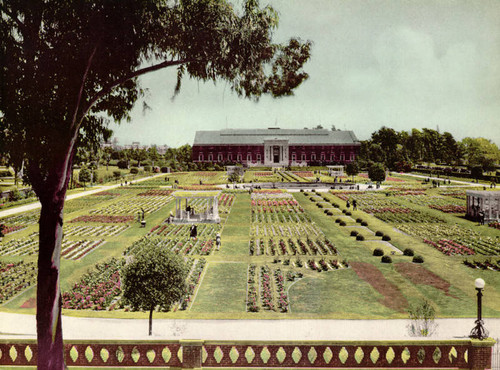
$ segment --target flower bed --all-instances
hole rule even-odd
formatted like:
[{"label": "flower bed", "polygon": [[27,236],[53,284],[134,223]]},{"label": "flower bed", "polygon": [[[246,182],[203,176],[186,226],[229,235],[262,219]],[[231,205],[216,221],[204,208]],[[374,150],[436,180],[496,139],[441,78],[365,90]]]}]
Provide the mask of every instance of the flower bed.
[{"label": "flower bed", "polygon": [[83,276],[79,283],[75,284],[71,291],[62,293],[62,307],[65,309],[82,309],[105,310],[109,308],[111,310],[115,307],[110,305],[121,293],[120,269],[122,268],[125,262],[123,259],[111,259],[110,261],[101,264],[97,264],[92,271]]},{"label": "flower bed", "polygon": [[500,260],[497,260],[496,263],[489,260],[485,261],[470,261],[466,259],[463,262],[465,265],[471,268],[480,269],[485,270],[500,271]]},{"label": "flower bed", "polygon": [[97,240],[76,240],[78,241],[64,239],[62,243],[61,257],[68,259],[74,260],[78,260],[84,257],[97,248],[105,243],[105,240],[101,239]]},{"label": "flower bed", "polygon": [[137,196],[168,196],[174,191],[172,190],[154,189],[152,189],[142,193],[137,194],[139,195]]},{"label": "flower bed", "polygon": [[424,242],[433,246],[438,250],[444,254],[449,256],[454,255],[471,255],[475,254],[473,250],[455,242],[452,240],[442,239],[435,242],[430,240],[424,239]]},{"label": "flower bed", "polygon": [[429,206],[430,208],[439,210],[446,213],[461,213],[465,214],[466,212],[466,206],[453,205],[451,204],[449,205],[431,205]]},{"label": "flower bed", "polygon": [[488,226],[493,228],[498,229],[500,230],[500,222],[492,222],[488,224]]},{"label": "flower bed", "polygon": [[3,232],[5,235],[25,228],[38,222],[40,215],[40,210],[35,211],[27,212],[16,215],[5,217],[0,220],[0,224],[3,224],[4,226]]},{"label": "flower bed", "polygon": [[103,225],[93,226],[73,225],[71,226],[65,226],[63,232],[66,237],[71,236],[75,236],[80,237],[87,236],[106,237],[118,235],[130,227],[127,225]]},{"label": "flower bed", "polygon": [[0,261],[0,304],[4,303],[14,296],[20,293],[36,283],[37,271],[35,262],[26,262],[22,261],[13,263],[5,263]]},{"label": "flower bed", "polygon": [[92,210],[89,212],[90,214],[107,215],[134,215],[143,210],[146,214],[153,213],[170,202],[174,198],[171,196],[134,196],[134,197],[115,202],[104,207]]},{"label": "flower bed", "polygon": [[134,221],[134,216],[123,216],[103,215],[84,215],[76,218],[68,222],[71,223],[81,222],[88,223],[92,222],[97,223],[126,223]]},{"label": "flower bed", "polygon": [[36,254],[38,251],[38,233],[34,233],[29,236],[24,238],[16,239],[12,239],[7,242],[0,243],[0,255],[5,256],[9,255],[16,256],[24,256]]},{"label": "flower bed", "polygon": [[101,191],[103,192],[99,192],[92,195],[94,196],[103,197],[103,196],[112,198],[117,197],[121,195],[120,193],[107,191]]}]

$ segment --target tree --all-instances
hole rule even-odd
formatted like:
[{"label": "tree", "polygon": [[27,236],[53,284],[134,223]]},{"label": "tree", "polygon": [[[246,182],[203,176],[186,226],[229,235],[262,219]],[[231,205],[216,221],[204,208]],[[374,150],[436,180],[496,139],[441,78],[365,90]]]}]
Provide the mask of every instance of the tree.
[{"label": "tree", "polygon": [[359,172],[359,167],[357,163],[358,162],[351,162],[346,165],[346,173],[348,176],[352,176],[354,182],[354,176],[356,176]]},{"label": "tree", "polygon": [[90,182],[92,179],[92,175],[91,170],[90,170],[86,167],[82,167],[79,172],[78,177],[79,182],[83,182],[85,188],[87,182]]},{"label": "tree", "polygon": [[385,181],[386,174],[385,171],[383,164],[379,163],[374,163],[369,167],[368,171],[368,175],[371,181],[376,182],[381,182]]},{"label": "tree", "polygon": [[0,128],[2,144],[15,141],[17,145],[11,148],[12,153],[20,153],[27,162],[28,178],[41,203],[37,288],[37,312],[38,368],[64,369],[59,276],[63,220],[63,208],[75,151],[82,142],[99,143],[109,131],[106,127],[109,119],[120,121],[129,117],[129,111],[144,93],[137,77],[169,67],[177,68],[177,81],[173,94],[180,91],[182,79],[187,76],[202,81],[226,82],[237,95],[256,100],[264,93],[275,97],[290,95],[309,76],[302,70],[310,55],[311,43],[293,39],[285,44],[272,43],[272,32],[278,25],[277,12],[269,6],[261,8],[256,0],[246,0],[240,14],[235,11],[232,4],[224,0],[186,0],[172,1],[150,0],[104,0],[97,2],[90,0],[62,0],[42,1],[0,0],[0,79],[2,83],[0,98]]},{"label": "tree", "polygon": [[155,307],[160,306],[166,309],[183,298],[186,292],[186,280],[188,272],[187,268],[182,258],[178,255],[166,249],[150,244],[141,249],[139,253],[133,257],[133,260],[125,266],[121,273],[123,284],[123,297],[126,304],[130,304],[135,311],[140,309],[149,311],[149,335],[152,335],[152,318]]}]

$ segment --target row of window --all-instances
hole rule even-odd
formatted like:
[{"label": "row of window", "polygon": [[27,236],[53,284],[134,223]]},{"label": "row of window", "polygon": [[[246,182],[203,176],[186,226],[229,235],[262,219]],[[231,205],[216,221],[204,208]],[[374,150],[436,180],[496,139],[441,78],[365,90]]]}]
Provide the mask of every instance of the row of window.
[{"label": "row of window", "polygon": [[[312,161],[317,161],[318,159],[315,153],[311,153],[309,160]],[[297,157],[295,153],[291,153],[291,162],[297,162]],[[305,153],[302,153],[300,157],[300,161],[308,161],[307,157]],[[222,152],[217,155],[217,161],[221,162],[224,160]],[[246,159],[247,162],[252,162],[253,158],[251,153],[248,153]],[[237,162],[242,162],[243,158],[242,154],[237,154],[236,159]],[[341,153],[338,159],[341,162],[345,161],[345,154]],[[354,162],[355,158],[355,154],[350,152],[349,160]],[[335,154],[331,154],[329,160],[333,162],[337,160]],[[209,153],[207,160],[210,161],[214,161],[213,153]],[[319,160],[322,161],[326,161],[326,155],[321,153]],[[204,154],[200,152],[198,159],[200,161],[204,161]],[[227,154],[227,161],[231,162],[233,159],[232,154]],[[261,162],[261,154],[256,154],[256,162]]]}]

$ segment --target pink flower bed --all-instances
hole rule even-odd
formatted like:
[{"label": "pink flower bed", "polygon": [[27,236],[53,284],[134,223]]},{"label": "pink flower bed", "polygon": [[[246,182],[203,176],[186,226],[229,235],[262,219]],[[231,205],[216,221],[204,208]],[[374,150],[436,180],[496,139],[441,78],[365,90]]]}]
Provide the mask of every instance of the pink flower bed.
[{"label": "pink flower bed", "polygon": [[444,254],[449,256],[454,255],[473,255],[476,253],[471,249],[453,241],[454,240],[442,239],[437,242],[437,243],[430,240],[424,239],[424,242],[431,245]]},{"label": "pink flower bed", "polygon": [[439,210],[446,213],[466,213],[466,207],[464,206],[450,205],[429,205],[430,208],[434,209]]},{"label": "pink flower bed", "polygon": [[117,197],[121,195],[120,193],[114,193],[107,191],[101,191],[103,192],[95,193],[94,196],[108,196]]},{"label": "pink flower bed", "polygon": [[492,222],[491,224],[490,222],[488,226],[490,227],[494,227],[492,228],[499,229],[500,231],[500,222]]},{"label": "pink flower bed", "polygon": [[69,223],[82,222],[86,222],[107,223],[124,223],[131,222],[134,220],[134,216],[122,216],[102,215],[85,215],[78,217],[68,222],[71,222]]},{"label": "pink flower bed", "polygon": [[138,196],[168,196],[174,191],[170,190],[153,189],[146,192],[138,194]]},{"label": "pink flower bed", "polygon": [[292,173],[299,176],[304,177],[314,177],[314,173],[310,171],[293,171]]}]

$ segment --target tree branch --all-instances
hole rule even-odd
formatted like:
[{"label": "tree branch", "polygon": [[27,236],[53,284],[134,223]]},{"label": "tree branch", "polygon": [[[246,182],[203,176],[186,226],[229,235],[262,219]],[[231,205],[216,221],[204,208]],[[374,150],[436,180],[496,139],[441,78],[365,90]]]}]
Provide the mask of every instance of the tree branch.
[{"label": "tree branch", "polygon": [[0,11],[4,12],[6,15],[18,25],[21,30],[22,28],[23,33],[28,32],[28,29],[26,25],[18,19],[15,15],[0,4]]},{"label": "tree branch", "polygon": [[75,128],[77,133],[84,118],[92,107],[96,104],[98,100],[112,91],[116,87],[132,79],[148,73],[172,66],[189,63],[197,60],[190,60],[186,59],[186,60],[169,61],[165,61],[152,66],[146,67],[135,71],[117,80],[102,88],[89,102],[87,108],[83,111],[81,116],[76,127]]},{"label": "tree branch", "polygon": [[86,80],[87,80],[88,73],[90,69],[91,64],[97,50],[97,44],[92,51],[88,59],[84,74],[83,74],[81,83],[78,95],[74,112],[71,124],[71,132],[74,133],[73,129],[74,129],[76,124],[78,112],[79,110],[82,97]]}]

